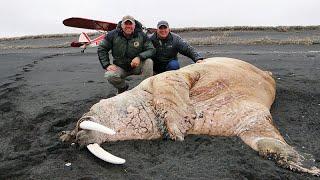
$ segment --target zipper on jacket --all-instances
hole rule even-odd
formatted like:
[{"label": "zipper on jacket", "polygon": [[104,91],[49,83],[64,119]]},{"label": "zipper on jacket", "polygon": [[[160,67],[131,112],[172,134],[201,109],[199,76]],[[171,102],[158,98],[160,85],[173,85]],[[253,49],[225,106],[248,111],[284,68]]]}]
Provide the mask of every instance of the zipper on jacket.
[{"label": "zipper on jacket", "polygon": [[129,58],[127,53],[128,51],[128,45],[129,47],[128,39],[125,38],[127,43],[126,44],[125,57],[125,58]]}]

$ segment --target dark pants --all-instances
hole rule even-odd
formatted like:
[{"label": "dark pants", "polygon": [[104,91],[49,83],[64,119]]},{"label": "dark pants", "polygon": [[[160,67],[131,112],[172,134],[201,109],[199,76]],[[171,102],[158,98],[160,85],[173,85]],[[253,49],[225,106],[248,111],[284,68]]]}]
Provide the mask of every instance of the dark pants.
[{"label": "dark pants", "polygon": [[167,63],[158,63],[154,62],[154,68],[153,68],[156,74],[161,73],[166,71],[175,70],[179,69],[180,67],[179,63],[177,59],[172,59],[174,60],[171,60]]},{"label": "dark pants", "polygon": [[170,61],[169,62],[166,67],[166,71],[172,70],[176,70],[180,68],[180,66],[178,60],[175,59]]}]

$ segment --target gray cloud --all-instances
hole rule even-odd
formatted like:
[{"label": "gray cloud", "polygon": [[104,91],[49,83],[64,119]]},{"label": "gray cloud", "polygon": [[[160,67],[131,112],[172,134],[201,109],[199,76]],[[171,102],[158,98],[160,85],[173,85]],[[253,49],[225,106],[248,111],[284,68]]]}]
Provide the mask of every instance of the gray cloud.
[{"label": "gray cloud", "polygon": [[33,0],[24,1],[13,0],[7,1],[1,3],[0,20],[1,24],[0,37],[28,35],[86,31],[86,30],[64,27],[61,20],[70,17],[80,17],[115,22],[119,21],[121,17],[127,14],[133,15],[137,19],[144,23],[148,27],[154,27],[157,21],[164,19],[168,21],[172,27],[206,27],[229,26],[241,26],[245,25],[252,26],[267,26],[290,25],[320,25],[320,11],[316,8],[320,7],[320,1],[316,0],[244,0],[240,1],[234,0],[199,0],[195,1],[169,0],[156,1],[138,0],[134,1],[130,0],[113,1],[97,0],[93,1],[85,0],[57,0],[53,1]]}]

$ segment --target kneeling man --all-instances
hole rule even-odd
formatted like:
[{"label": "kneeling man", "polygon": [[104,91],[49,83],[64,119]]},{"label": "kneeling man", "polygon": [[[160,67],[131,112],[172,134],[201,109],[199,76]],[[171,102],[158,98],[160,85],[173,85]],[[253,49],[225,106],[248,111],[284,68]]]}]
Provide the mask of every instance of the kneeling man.
[{"label": "kneeling man", "polygon": [[[153,61],[149,58],[154,55],[156,50],[151,42],[147,37],[145,33],[144,34],[140,28],[136,28],[136,20],[131,16],[124,16],[121,22],[121,27],[116,29],[109,32],[99,45],[98,50],[98,54],[101,65],[106,70],[105,75],[107,79],[112,85],[118,89],[118,94],[122,93],[128,89],[128,84],[126,83],[124,78],[128,76],[133,74],[138,75],[142,73],[145,77],[149,77],[153,75]],[[110,63],[109,54],[110,49],[113,57],[113,64]]]}]

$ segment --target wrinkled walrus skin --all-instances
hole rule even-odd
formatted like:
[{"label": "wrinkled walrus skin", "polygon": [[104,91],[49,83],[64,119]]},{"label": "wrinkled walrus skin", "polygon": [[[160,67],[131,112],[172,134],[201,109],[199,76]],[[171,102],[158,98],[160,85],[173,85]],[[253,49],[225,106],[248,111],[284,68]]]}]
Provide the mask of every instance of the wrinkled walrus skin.
[{"label": "wrinkled walrus skin", "polygon": [[[229,58],[218,57],[206,59],[203,63],[198,63],[187,66],[178,70],[165,72],[146,79],[133,89],[108,99],[103,99],[97,103],[79,120],[76,128],[71,132],[67,132],[60,137],[64,141],[70,141],[74,140],[81,145],[96,143],[100,144],[109,141],[146,139],[148,140],[168,137],[174,140],[183,140],[187,134],[197,134],[217,136],[238,136],[248,145],[264,157],[273,158],[281,166],[296,171],[309,173],[319,176],[320,170],[313,166],[313,159],[306,159],[292,147],[287,144],[273,123],[271,114],[269,110],[275,98],[275,82],[270,72],[263,71],[252,65],[243,61]],[[79,127],[79,122],[86,120],[95,121],[116,131],[116,135],[108,135],[96,131],[84,130]]]}]

